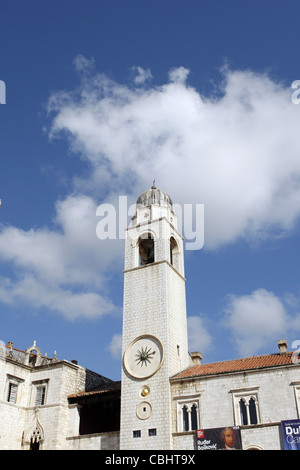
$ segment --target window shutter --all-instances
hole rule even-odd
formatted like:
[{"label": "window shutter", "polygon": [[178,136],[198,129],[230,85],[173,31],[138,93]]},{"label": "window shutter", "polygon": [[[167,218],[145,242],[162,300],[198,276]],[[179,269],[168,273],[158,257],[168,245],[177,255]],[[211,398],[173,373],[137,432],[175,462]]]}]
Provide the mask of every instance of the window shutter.
[{"label": "window shutter", "polygon": [[35,406],[40,406],[44,404],[45,396],[45,387],[43,386],[39,387],[37,387],[36,390]]},{"label": "window shutter", "polygon": [[17,396],[17,392],[18,386],[16,384],[10,383],[9,382],[8,396],[7,401],[11,403],[16,403]]}]

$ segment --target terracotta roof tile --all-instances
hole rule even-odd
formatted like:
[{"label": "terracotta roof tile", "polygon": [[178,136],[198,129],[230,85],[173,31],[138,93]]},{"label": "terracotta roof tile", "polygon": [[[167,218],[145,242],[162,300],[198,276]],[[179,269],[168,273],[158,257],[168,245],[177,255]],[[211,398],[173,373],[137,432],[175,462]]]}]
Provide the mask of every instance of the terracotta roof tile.
[{"label": "terracotta roof tile", "polygon": [[247,370],[253,370],[272,367],[276,367],[286,365],[293,365],[292,356],[293,353],[290,352],[285,355],[278,353],[266,355],[256,356],[219,362],[197,365],[191,367],[181,372],[172,378],[176,379],[181,378],[197,377],[223,374]]}]

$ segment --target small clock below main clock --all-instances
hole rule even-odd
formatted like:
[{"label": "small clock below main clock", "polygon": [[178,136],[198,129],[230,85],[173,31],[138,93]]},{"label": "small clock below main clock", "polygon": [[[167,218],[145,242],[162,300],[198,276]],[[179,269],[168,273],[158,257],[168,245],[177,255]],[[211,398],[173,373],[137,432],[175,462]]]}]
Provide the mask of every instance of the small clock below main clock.
[{"label": "small clock below main clock", "polygon": [[151,376],[157,372],[162,363],[164,354],[163,347],[159,339],[151,335],[143,335],[136,338],[128,347],[124,355],[124,367],[129,374],[134,377],[143,379]]}]

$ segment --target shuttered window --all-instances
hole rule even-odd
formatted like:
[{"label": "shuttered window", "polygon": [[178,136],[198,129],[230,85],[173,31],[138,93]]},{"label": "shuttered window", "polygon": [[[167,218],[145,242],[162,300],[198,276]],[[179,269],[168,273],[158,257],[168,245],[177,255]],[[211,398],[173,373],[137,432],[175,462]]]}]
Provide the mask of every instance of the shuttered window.
[{"label": "shuttered window", "polygon": [[44,405],[45,401],[46,386],[39,386],[37,387],[36,388],[36,393],[35,402],[35,406],[39,406]]},{"label": "shuttered window", "polygon": [[10,382],[8,388],[8,392],[7,401],[11,403],[16,403],[17,395],[18,385],[14,383]]}]

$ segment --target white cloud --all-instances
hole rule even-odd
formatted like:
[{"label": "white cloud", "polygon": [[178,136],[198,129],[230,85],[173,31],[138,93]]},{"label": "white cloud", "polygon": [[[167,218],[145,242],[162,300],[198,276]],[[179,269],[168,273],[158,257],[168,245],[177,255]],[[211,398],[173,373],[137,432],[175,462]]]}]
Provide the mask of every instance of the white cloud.
[{"label": "white cloud", "polygon": [[9,305],[16,306],[29,307],[34,310],[45,309],[62,314],[66,319],[71,320],[82,318],[92,319],[115,312],[116,308],[111,301],[95,292],[75,291],[74,286],[66,282],[69,287],[48,283],[34,275],[25,274],[21,279],[12,281],[7,278],[1,278],[0,295],[0,300]]},{"label": "white cloud", "polygon": [[171,82],[175,82],[183,84],[185,84],[186,81],[189,74],[189,70],[183,67],[179,67],[177,68],[173,68],[169,73],[169,79]]},{"label": "white cloud", "polygon": [[299,314],[291,316],[288,311],[283,301],[272,292],[262,289],[257,289],[248,295],[236,296],[229,296],[227,306],[225,310],[226,315],[225,317],[226,327],[230,330],[232,339],[235,343],[240,354],[245,355],[252,355],[262,350],[267,351],[274,348],[278,340],[283,338],[287,334],[291,332],[295,333],[295,328],[299,330]]},{"label": "white cloud", "polygon": [[94,58],[87,59],[86,57],[80,54],[76,56],[73,62],[74,66],[77,71],[81,73],[92,72],[94,69],[95,64],[94,59]]},{"label": "white cloud", "polygon": [[107,348],[111,355],[114,359],[120,359],[122,352],[122,335],[120,334],[114,334]]},{"label": "white cloud", "polygon": [[132,67],[132,71],[135,73],[134,82],[135,84],[140,85],[144,84],[146,82],[152,78],[152,74],[150,70],[151,69],[142,69],[144,68],[137,66],[139,67]]},{"label": "white cloud", "polygon": [[291,101],[291,90],[275,82],[266,75],[253,73],[249,71],[231,71],[226,69],[216,96],[203,96],[195,89],[187,85],[188,70],[180,67],[169,72],[170,83],[150,88],[131,88],[116,82],[103,75],[95,75],[76,92],[53,95],[49,103],[49,110],[53,112],[51,137],[67,134],[73,149],[81,154],[92,165],[89,180],[77,179],[78,187],[98,189],[101,185],[103,192],[121,194],[125,191],[135,195],[148,188],[155,178],[159,187],[169,193],[175,202],[182,203],[205,203],[205,248],[213,249],[223,244],[234,242],[239,237],[259,239],[274,235],[278,236],[292,228],[300,214],[300,162],[299,155],[300,135],[299,131],[300,119],[299,109]]},{"label": "white cloud", "polygon": [[114,312],[116,308],[108,296],[107,285],[109,280],[108,271],[115,267],[121,269],[122,263],[118,265],[115,259],[120,247],[120,242],[112,240],[99,241],[96,236],[96,204],[91,198],[81,195],[69,197],[57,203],[55,226],[52,230],[48,228],[33,229],[26,231],[13,227],[4,227],[0,234],[0,258],[5,261],[11,263],[15,266],[16,278],[12,280],[3,276],[0,287],[0,301],[12,305],[20,305],[25,304],[37,308],[44,307],[62,314],[70,319],[80,317],[95,317]]},{"label": "white cloud", "polygon": [[[205,203],[205,248],[212,249],[233,242],[240,237],[259,239],[279,235],[292,228],[300,214],[300,135],[299,131],[300,117],[299,108],[291,103],[291,90],[274,82],[268,75],[225,69],[216,96],[204,96],[187,84],[189,71],[182,66],[169,72],[169,82],[160,86],[125,86],[93,71],[94,61],[79,55],[73,63],[83,79],[77,91],[54,93],[49,101],[52,138],[68,136],[71,149],[87,162],[90,172],[88,176],[77,175],[73,183],[80,195],[72,195],[56,203],[56,218],[50,226],[26,231],[15,227],[2,227],[0,234],[0,259],[15,267],[15,281],[3,275],[0,290],[0,298],[3,302],[21,305],[23,301],[34,306],[44,306],[70,316],[87,315],[91,317],[114,311],[113,301],[109,300],[108,280],[111,269],[122,271],[123,241],[99,241],[96,236],[96,201],[115,202],[118,195],[127,194],[135,198],[151,185],[153,180],[178,203]],[[273,299],[277,319],[272,325],[275,334],[286,317],[278,302]],[[142,84],[151,77],[151,71],[136,67],[136,85]],[[190,319],[196,323],[199,338],[208,341],[201,319]],[[230,319],[237,318],[241,303],[232,300]],[[243,330],[231,323],[231,327],[237,335],[242,335]],[[262,300],[263,295],[251,299]],[[243,306],[250,308],[248,301]]]},{"label": "white cloud", "polygon": [[187,320],[188,324],[188,330],[189,348],[190,352],[198,351],[203,354],[205,352],[206,352],[211,345],[212,341],[212,338],[204,324],[205,323],[204,318],[195,315],[193,316],[188,316]]}]

